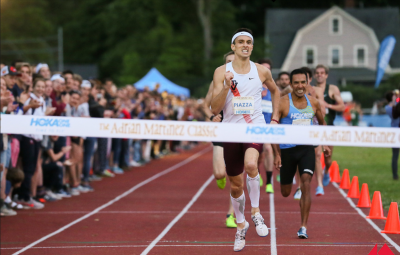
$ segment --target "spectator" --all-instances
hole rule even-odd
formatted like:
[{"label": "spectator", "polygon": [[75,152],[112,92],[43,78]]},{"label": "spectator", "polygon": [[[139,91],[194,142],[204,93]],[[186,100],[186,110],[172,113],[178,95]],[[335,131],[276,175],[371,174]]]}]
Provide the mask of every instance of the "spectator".
[{"label": "spectator", "polygon": [[[33,199],[31,195],[31,179],[35,172],[38,158],[40,145],[39,142],[43,139],[43,135],[37,135],[33,134],[31,135],[23,135],[21,141],[21,146],[23,149],[20,153],[22,161],[23,170],[25,175],[24,181],[22,182],[21,186],[18,190],[18,198],[20,203],[25,206],[37,209],[42,209],[45,205]],[[30,94],[30,98],[25,101],[24,106],[24,114],[27,115],[43,116],[46,115],[46,106],[43,98],[45,83],[43,79],[36,79],[33,84],[33,93]]]},{"label": "spectator", "polygon": [[71,147],[69,146],[62,147],[59,151],[57,148],[56,143],[59,138],[58,136],[44,136],[41,144],[43,152],[42,155],[43,180],[47,195],[54,198],[58,200],[65,198],[71,197],[71,194],[63,189],[63,170],[65,154],[70,151]]},{"label": "spectator", "polygon": [[[386,93],[385,97],[388,103],[385,107],[386,112],[389,116],[391,119],[391,127],[398,128],[400,125],[400,109],[398,109],[400,104],[397,103],[397,99],[399,98],[399,94],[398,93],[394,93],[390,91]],[[394,180],[398,180],[399,179],[398,172],[398,164],[399,152],[400,148],[392,148],[392,165],[391,163],[392,171],[392,175]]]},{"label": "spectator", "polygon": [[62,75],[65,80],[66,87],[65,91],[67,92],[71,92],[69,91],[73,90],[74,86],[74,82],[73,77],[74,73],[72,71],[68,70],[67,70],[63,72]]},{"label": "spectator", "polygon": [[36,67],[36,73],[41,75],[42,77],[46,79],[50,79],[51,77],[51,73],[49,67],[46,63],[39,63]]}]

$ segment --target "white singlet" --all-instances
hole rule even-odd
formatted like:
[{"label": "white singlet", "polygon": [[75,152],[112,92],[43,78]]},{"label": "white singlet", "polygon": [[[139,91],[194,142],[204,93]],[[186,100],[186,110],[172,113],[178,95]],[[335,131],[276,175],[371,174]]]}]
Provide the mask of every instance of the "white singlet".
[{"label": "white singlet", "polygon": [[235,90],[232,91],[232,85],[229,92],[228,92],[223,110],[224,117],[222,122],[237,123],[260,124],[266,124],[262,110],[261,101],[262,103],[262,82],[259,77],[258,71],[256,65],[250,60],[250,72],[246,74],[237,74],[232,67],[232,62],[226,64],[226,71],[232,72],[234,76],[233,81]]}]

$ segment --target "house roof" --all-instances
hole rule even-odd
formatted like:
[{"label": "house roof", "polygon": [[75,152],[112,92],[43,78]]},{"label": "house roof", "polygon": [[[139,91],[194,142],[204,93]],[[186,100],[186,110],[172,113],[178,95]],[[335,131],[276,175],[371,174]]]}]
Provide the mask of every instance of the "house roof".
[{"label": "house roof", "polygon": [[[284,61],[289,51],[291,45],[296,35],[296,32],[308,24],[322,14],[328,10],[325,9],[268,9],[266,12],[266,33],[272,47],[270,53],[271,58],[275,67],[282,67]],[[378,8],[348,9],[343,10],[369,27],[373,29],[380,43],[386,36],[393,34],[398,42],[394,50],[390,63],[392,68],[400,68],[400,21],[399,8],[389,7],[391,8]]]}]

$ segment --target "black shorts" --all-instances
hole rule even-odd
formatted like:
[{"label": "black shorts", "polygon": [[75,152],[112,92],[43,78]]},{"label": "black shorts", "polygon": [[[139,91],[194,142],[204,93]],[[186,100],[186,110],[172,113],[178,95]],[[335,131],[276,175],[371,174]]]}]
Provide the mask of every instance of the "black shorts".
[{"label": "black shorts", "polygon": [[250,148],[254,148],[255,149],[261,154],[263,149],[263,144],[253,143],[223,143],[224,153],[224,157],[226,168],[226,172],[228,176],[236,176],[242,174],[244,170],[244,159],[246,150]]},{"label": "black shorts", "polygon": [[218,146],[223,147],[223,143],[221,142],[212,142],[213,146]]},{"label": "black shorts", "polygon": [[297,168],[298,166],[300,176],[306,173],[312,176],[314,172],[315,168],[315,152],[313,146],[305,145],[299,145],[301,146],[296,146],[292,148],[285,149],[281,149],[281,158],[282,166],[280,170],[280,183],[284,185],[292,184]]}]

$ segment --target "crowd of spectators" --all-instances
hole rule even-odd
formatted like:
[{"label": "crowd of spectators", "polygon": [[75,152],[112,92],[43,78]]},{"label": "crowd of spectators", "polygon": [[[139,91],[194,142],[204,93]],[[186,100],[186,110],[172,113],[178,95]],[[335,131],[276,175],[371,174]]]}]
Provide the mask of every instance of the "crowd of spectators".
[{"label": "crowd of spectators", "polygon": [[[38,135],[19,135],[1,134],[0,144],[1,198],[1,216],[15,216],[18,209],[41,209],[47,203],[94,191],[91,182],[121,174],[132,167],[140,167],[155,159],[193,147],[195,143],[180,141],[160,141],[86,137],[69,137]],[[16,62],[8,66],[1,63],[1,114],[107,118],[166,120],[203,121],[202,100],[183,98],[166,92],[158,93],[158,85],[152,92],[148,89],[139,92],[133,85],[116,86],[112,79],[106,79],[103,84],[99,79],[84,80],[80,75],[68,70],[61,72],[51,72],[47,64],[41,63],[33,66],[25,62]]]}]

